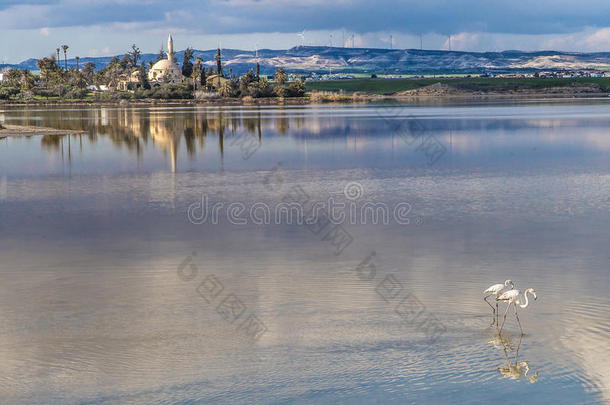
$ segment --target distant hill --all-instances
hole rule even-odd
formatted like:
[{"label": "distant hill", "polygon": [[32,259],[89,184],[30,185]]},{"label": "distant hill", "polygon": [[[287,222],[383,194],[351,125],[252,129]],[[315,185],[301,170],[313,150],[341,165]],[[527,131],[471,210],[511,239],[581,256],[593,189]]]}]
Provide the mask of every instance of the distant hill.
[{"label": "distant hill", "polygon": [[[230,67],[235,74],[242,74],[259,63],[263,74],[271,74],[279,67],[283,67],[290,72],[327,72],[362,73],[479,73],[488,72],[492,73],[525,71],[593,69],[610,70],[610,52],[588,53],[571,53],[551,51],[526,52],[513,50],[498,52],[468,52],[412,49],[398,50],[367,48],[344,48],[332,47],[301,46],[285,50],[258,50],[258,58],[253,51],[226,49],[222,50],[223,64],[227,72]],[[98,70],[106,66],[113,57],[81,57],[80,62],[81,66],[88,62],[93,62]],[[208,66],[215,66],[214,56],[217,50],[194,50],[195,57],[201,57]],[[36,70],[36,59],[29,59],[18,64],[5,66]],[[144,54],[141,59],[146,62],[156,60],[157,54]],[[184,51],[176,52],[177,60],[181,63]],[[68,66],[76,66],[76,59],[68,59]]]}]

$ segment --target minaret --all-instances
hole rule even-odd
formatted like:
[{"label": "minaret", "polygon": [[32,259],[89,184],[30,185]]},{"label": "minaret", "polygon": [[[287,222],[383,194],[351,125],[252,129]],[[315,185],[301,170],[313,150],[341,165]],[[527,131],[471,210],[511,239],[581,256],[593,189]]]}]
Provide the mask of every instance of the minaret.
[{"label": "minaret", "polygon": [[170,32],[168,39],[168,60],[172,63],[174,63],[174,56],[173,39]]}]

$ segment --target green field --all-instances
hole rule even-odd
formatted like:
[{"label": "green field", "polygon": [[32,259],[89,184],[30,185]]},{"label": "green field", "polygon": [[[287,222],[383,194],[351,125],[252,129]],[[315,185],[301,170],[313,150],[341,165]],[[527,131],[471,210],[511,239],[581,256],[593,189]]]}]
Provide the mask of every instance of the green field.
[{"label": "green field", "polygon": [[601,91],[610,91],[610,77],[602,78],[425,78],[403,79],[360,79],[325,81],[313,81],[306,84],[307,90],[328,91],[334,92],[343,91],[348,93],[359,92],[378,94],[390,94],[401,91],[410,90],[438,83],[443,83],[464,91],[480,91],[484,92],[495,91],[506,91],[528,89],[539,89],[587,84],[598,85]]}]

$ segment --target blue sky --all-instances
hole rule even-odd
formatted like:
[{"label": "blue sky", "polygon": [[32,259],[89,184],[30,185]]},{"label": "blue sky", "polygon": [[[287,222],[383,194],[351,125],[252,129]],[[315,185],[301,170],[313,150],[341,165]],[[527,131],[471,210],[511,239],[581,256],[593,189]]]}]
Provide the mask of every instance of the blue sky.
[{"label": "blue sky", "polygon": [[552,49],[566,51],[610,51],[610,1],[592,0],[571,1],[559,0],[418,0],[386,1],[304,0],[298,1],[274,0],[0,0],[0,62],[14,63],[28,58],[50,55],[59,44],[69,44],[71,56],[99,56],[123,53],[135,42],[144,52],[157,52],[170,31],[174,34],[177,50],[192,46],[199,49],[209,49],[218,46],[251,50],[258,48],[287,49],[303,42],[297,34],[305,29],[305,45],[351,45],[352,34],[356,46],[389,47],[391,34],[395,48],[420,48],[420,34],[425,49],[447,49],[450,34],[452,49],[474,51],[517,49],[528,50]]}]

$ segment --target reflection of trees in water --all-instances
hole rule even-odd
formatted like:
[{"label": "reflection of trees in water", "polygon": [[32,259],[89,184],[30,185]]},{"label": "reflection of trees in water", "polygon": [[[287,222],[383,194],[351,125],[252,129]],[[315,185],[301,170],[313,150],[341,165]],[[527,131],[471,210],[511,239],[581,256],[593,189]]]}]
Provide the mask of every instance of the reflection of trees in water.
[{"label": "reflection of trees in water", "polygon": [[302,115],[280,110],[268,115],[264,109],[225,110],[219,109],[209,110],[154,108],[128,108],[102,107],[94,109],[20,111],[16,124],[46,126],[56,128],[84,131],[86,133],[70,137],[44,136],[41,140],[42,149],[49,151],[63,151],[72,140],[70,152],[74,152],[76,145],[82,150],[83,137],[91,144],[105,138],[118,149],[124,148],[137,156],[141,156],[145,148],[151,145],[163,151],[171,160],[172,169],[176,168],[180,144],[184,139],[184,148],[189,159],[195,159],[198,151],[204,150],[208,144],[207,137],[217,137],[218,154],[223,158],[225,147],[239,147],[232,143],[225,144],[226,138],[234,138],[246,135],[255,136],[260,143],[265,133],[284,135],[292,128],[297,129],[312,124],[311,119],[307,122]]},{"label": "reflection of trees in water", "polygon": [[61,136],[45,135],[41,137],[41,145],[44,150],[52,151],[56,151],[60,149],[60,145],[62,138]]},{"label": "reflection of trees in water", "polygon": [[281,116],[276,119],[276,129],[279,135],[285,135],[288,131],[290,127],[289,123],[289,119],[285,116]]}]

